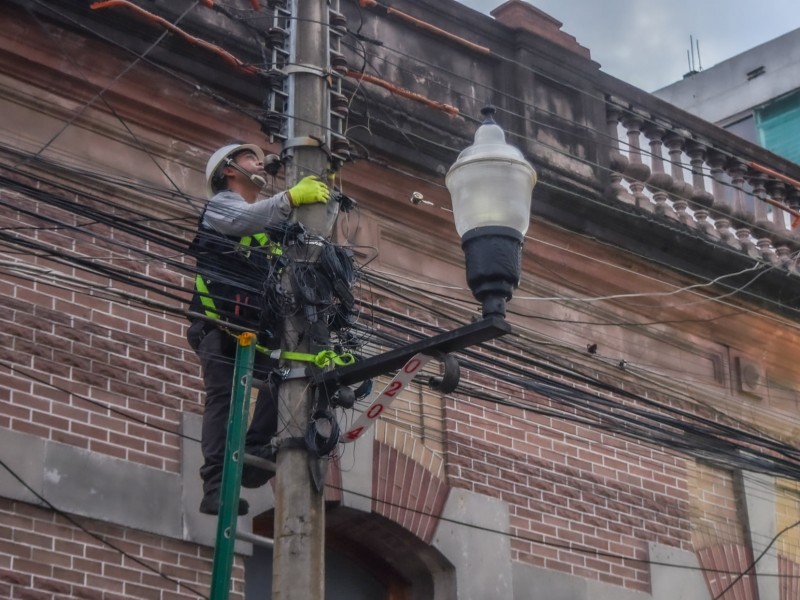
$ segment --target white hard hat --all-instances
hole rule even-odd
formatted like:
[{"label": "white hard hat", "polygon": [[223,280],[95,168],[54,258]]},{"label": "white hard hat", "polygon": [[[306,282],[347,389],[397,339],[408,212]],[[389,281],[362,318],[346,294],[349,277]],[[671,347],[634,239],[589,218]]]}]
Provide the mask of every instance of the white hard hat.
[{"label": "white hard hat", "polygon": [[260,161],[264,162],[264,152],[259,146],[252,144],[230,144],[219,149],[212,154],[206,166],[205,175],[206,180],[208,197],[210,198],[216,193],[212,182],[217,171],[223,166],[229,157],[241,151],[249,150],[253,152]]}]

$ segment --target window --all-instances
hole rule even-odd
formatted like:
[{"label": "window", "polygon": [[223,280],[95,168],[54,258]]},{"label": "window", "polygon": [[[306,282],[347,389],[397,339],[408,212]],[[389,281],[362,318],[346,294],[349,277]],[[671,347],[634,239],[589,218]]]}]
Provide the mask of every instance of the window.
[{"label": "window", "polygon": [[775,100],[759,108],[755,112],[756,123],[759,135],[759,143],[765,148],[796,163],[800,164],[800,89]]}]

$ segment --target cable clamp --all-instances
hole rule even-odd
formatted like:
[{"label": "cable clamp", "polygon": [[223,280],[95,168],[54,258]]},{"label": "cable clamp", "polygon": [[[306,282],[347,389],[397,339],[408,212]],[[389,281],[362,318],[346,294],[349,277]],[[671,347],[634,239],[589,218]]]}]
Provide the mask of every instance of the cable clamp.
[{"label": "cable clamp", "polygon": [[[297,237],[297,241],[298,245],[305,246],[312,246],[323,247],[327,245],[327,240],[320,236],[312,236],[304,234]],[[305,261],[297,259],[296,263],[316,264],[317,260],[311,260]]]},{"label": "cable clamp", "polygon": [[289,138],[283,142],[283,152],[296,147],[314,147],[321,148],[325,144],[320,140],[310,136],[301,136],[299,137]]},{"label": "cable clamp", "polygon": [[308,378],[307,368],[302,367],[292,369],[288,368],[279,369],[278,373],[282,381],[286,381],[294,379],[304,379]]},{"label": "cable clamp", "polygon": [[285,66],[282,70],[283,74],[290,75],[300,73],[317,75],[322,77],[327,78],[329,74],[328,70],[315,66],[307,64],[294,63]]}]

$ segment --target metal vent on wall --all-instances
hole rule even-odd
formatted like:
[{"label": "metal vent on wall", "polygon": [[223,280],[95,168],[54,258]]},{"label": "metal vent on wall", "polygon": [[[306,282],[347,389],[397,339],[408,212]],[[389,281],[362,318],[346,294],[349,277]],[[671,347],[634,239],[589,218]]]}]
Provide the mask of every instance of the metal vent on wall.
[{"label": "metal vent on wall", "polygon": [[735,359],[735,379],[737,391],[759,399],[761,398],[763,393],[762,389],[764,384],[764,375],[761,366],[756,362],[738,355]]}]

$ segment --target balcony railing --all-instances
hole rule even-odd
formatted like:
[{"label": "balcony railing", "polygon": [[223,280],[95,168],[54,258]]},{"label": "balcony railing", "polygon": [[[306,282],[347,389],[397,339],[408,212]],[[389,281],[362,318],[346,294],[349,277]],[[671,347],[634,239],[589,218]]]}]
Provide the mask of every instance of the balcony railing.
[{"label": "balcony railing", "polygon": [[783,171],[798,167],[716,127],[687,115],[682,120],[680,110],[669,107],[665,116],[662,102],[654,98],[651,106],[646,102],[633,102],[616,96],[606,95],[607,132],[610,142],[611,183],[608,192],[609,197],[651,213],[657,218],[671,220],[744,254],[793,271],[798,271],[797,252],[800,248],[800,237],[793,225],[800,207],[800,190]]}]

